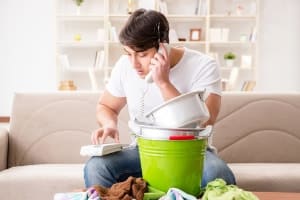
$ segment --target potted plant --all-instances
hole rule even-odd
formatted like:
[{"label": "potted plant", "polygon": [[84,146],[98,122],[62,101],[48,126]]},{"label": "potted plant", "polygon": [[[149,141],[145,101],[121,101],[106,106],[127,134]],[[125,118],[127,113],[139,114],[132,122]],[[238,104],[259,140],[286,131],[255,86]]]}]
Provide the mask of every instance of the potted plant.
[{"label": "potted plant", "polygon": [[224,58],[226,62],[226,66],[231,67],[233,66],[235,58],[236,58],[236,55],[234,53],[230,52],[224,54]]},{"label": "potted plant", "polygon": [[83,2],[85,1],[83,0],[73,0],[75,3],[77,7],[77,15],[80,15],[80,7]]}]

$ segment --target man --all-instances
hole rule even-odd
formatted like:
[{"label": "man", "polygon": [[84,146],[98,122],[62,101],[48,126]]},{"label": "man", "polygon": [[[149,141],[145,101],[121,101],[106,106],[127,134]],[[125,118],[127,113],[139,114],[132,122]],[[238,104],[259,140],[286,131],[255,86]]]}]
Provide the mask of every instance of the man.
[{"label": "man", "polygon": [[[102,96],[100,98],[97,107],[97,119],[101,127],[91,135],[91,140],[93,144],[103,143],[108,136],[114,138],[115,142],[119,142],[119,134],[117,128],[117,117],[122,108],[127,104],[131,120],[140,115],[142,110],[149,111],[158,105],[181,94],[193,91],[205,90],[209,94],[205,102],[210,112],[210,119],[202,125],[213,125],[219,112],[221,99],[220,78],[218,67],[213,59],[199,52],[186,48],[171,48],[168,52],[164,43],[169,43],[169,25],[165,16],[157,11],[141,9],[137,9],[130,17],[120,33],[119,38],[127,55],[120,58],[113,69],[111,77]],[[138,151],[137,147],[133,147],[104,157],[92,157],[86,164],[84,171],[84,175],[86,187],[94,185],[101,185],[109,188],[112,184],[126,180],[130,176],[141,177],[142,175]],[[234,176],[228,166],[208,148],[204,165],[203,179],[201,184],[203,188],[208,182],[218,178],[222,178],[229,184],[235,184]],[[154,83],[148,83],[144,80],[146,76],[150,71]],[[160,47],[162,52],[157,52]]]}]

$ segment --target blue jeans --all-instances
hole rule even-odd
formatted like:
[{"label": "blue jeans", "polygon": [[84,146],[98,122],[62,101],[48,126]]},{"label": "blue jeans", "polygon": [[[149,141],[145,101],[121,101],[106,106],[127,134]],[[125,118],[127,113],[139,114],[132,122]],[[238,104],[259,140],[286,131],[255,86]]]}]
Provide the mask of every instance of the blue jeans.
[{"label": "blue jeans", "polygon": [[[96,185],[100,185],[106,187],[111,187],[112,184],[119,182],[125,181],[129,176],[138,177],[142,177],[142,174],[138,149],[137,147],[130,147],[119,152],[101,157],[93,157],[88,160],[84,168],[84,175],[85,185],[87,188]],[[207,183],[217,178],[221,178],[225,180],[229,184],[235,184],[235,178],[232,172],[225,162],[216,155],[207,149],[205,158],[203,175],[201,185],[201,187],[205,187]]]}]

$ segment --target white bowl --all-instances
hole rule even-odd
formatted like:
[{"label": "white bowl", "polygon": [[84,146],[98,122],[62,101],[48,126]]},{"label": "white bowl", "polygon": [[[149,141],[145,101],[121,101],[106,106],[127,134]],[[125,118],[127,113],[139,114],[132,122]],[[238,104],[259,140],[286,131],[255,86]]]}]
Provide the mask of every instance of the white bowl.
[{"label": "white bowl", "polygon": [[164,127],[175,128],[194,128],[201,123],[207,121],[210,117],[208,109],[203,99],[204,91],[196,91],[181,95],[170,100],[156,107],[151,111],[145,115],[145,118],[152,122],[153,125]]}]

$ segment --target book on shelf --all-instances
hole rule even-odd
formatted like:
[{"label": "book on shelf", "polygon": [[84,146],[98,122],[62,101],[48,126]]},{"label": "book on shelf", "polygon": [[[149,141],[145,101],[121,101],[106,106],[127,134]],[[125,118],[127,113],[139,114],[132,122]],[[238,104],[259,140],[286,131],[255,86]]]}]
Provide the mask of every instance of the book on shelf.
[{"label": "book on shelf", "polygon": [[213,42],[227,42],[229,40],[229,36],[230,30],[229,28],[211,28],[210,31],[210,41]]},{"label": "book on shelf", "polygon": [[108,34],[109,38],[109,41],[114,42],[118,42],[118,39],[117,30],[115,26],[112,26],[110,22],[108,22],[107,25]]},{"label": "book on shelf", "polygon": [[229,40],[229,36],[230,30],[229,28],[222,28],[221,31],[221,41],[223,42],[227,42]]},{"label": "book on shelf", "polygon": [[112,26],[110,28],[110,40],[113,42],[118,42],[119,41],[117,33],[116,27]]},{"label": "book on shelf", "polygon": [[241,91],[253,91],[253,90],[256,85],[256,81],[250,80],[246,81],[245,80],[241,89]]},{"label": "book on shelf", "polygon": [[251,42],[255,42],[256,40],[256,27],[252,28],[249,38],[250,43]]},{"label": "book on shelf", "polygon": [[168,11],[167,2],[164,0],[159,0],[158,3],[158,8],[159,12],[163,13],[164,15],[168,15]]},{"label": "book on shelf", "polygon": [[104,67],[104,50],[98,50],[100,51],[96,51],[96,53],[94,63],[94,68],[101,69]]},{"label": "book on shelf", "polygon": [[238,78],[239,72],[239,68],[237,67],[233,67],[231,70],[229,77],[228,82],[230,88],[234,88],[234,87],[236,84]]},{"label": "book on shelf", "polygon": [[237,67],[233,67],[230,72],[228,79],[222,78],[221,82],[222,90],[223,91],[229,91],[234,90],[236,85],[239,73],[239,68]]},{"label": "book on shelf", "polygon": [[97,91],[99,88],[97,81],[95,69],[93,68],[89,68],[88,70],[89,80],[90,78],[91,87],[93,91]]},{"label": "book on shelf", "polygon": [[195,13],[193,14],[198,15],[199,15],[199,10],[200,2],[199,4],[200,1],[199,0],[195,0],[196,2]]},{"label": "book on shelf", "polygon": [[206,0],[196,0],[195,15],[199,15],[202,16],[206,15],[207,9],[206,10],[207,4]]}]

